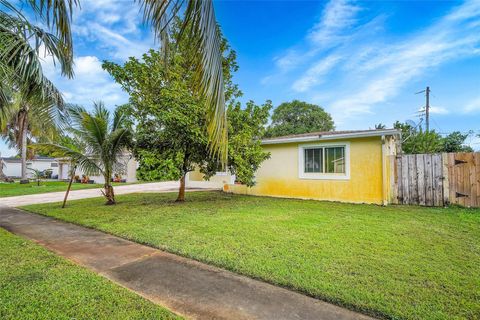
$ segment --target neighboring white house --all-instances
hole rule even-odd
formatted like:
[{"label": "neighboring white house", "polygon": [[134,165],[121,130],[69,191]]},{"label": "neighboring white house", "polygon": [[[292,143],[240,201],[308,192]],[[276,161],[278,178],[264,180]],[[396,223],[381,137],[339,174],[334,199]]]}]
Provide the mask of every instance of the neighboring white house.
[{"label": "neighboring white house", "polygon": [[[45,157],[38,156],[31,160],[27,160],[27,172],[27,176],[31,178],[32,176],[32,171],[28,169],[28,168],[40,170],[41,171],[49,169],[52,171],[52,178],[58,175],[59,164],[57,160],[53,158]],[[1,159],[3,163],[3,172],[5,176],[12,178],[21,178],[21,159],[13,157],[5,157]]]},{"label": "neighboring white house", "polygon": [[[114,174],[118,174],[129,183],[137,182],[136,173],[138,165],[137,163],[131,154],[126,154],[119,159],[119,163],[114,170]],[[70,176],[71,166],[70,159],[66,158],[57,158],[56,161],[58,161],[59,166],[58,173],[58,180],[69,180]],[[105,183],[103,176],[89,176],[89,179],[94,181],[96,183]],[[77,168],[74,174],[82,178],[83,173],[81,169]]]}]

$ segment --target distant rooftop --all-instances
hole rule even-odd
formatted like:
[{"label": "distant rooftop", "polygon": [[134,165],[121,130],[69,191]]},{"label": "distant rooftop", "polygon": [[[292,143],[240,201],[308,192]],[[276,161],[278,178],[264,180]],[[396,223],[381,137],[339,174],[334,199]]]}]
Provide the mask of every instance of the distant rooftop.
[{"label": "distant rooftop", "polygon": [[[27,159],[27,161],[36,161],[34,160],[41,161],[55,161],[55,158],[48,157],[42,156],[37,156],[32,159]],[[1,159],[6,162],[21,162],[21,158],[17,157],[0,157],[0,159]]]},{"label": "distant rooftop", "polygon": [[368,130],[357,130],[335,131],[327,131],[315,132],[300,134],[289,135],[264,139],[262,140],[262,144],[271,144],[293,142],[303,142],[319,140],[329,140],[347,138],[357,138],[377,136],[385,136],[400,135],[400,131],[396,129],[372,129]]}]

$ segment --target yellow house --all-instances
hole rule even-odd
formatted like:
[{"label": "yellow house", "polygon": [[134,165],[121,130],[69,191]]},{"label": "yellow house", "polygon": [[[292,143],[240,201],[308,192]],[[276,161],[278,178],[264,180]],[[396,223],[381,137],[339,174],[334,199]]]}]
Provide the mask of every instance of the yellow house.
[{"label": "yellow house", "polygon": [[256,185],[250,188],[237,184],[224,184],[224,191],[241,194],[336,201],[362,203],[387,204],[391,196],[390,179],[391,175],[390,164],[390,156],[396,154],[397,144],[400,139],[400,131],[393,129],[384,130],[338,131],[313,133],[285,136],[262,140],[262,145],[266,151],[270,153],[270,158],[263,162],[256,174]]}]

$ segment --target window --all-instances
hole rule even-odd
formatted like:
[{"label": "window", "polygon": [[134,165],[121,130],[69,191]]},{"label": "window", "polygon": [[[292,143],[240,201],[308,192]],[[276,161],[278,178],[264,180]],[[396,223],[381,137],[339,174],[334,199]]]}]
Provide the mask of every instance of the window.
[{"label": "window", "polygon": [[51,168],[55,168],[58,167],[58,163],[54,162],[51,163]]},{"label": "window", "polygon": [[345,173],[345,147],[327,147],[329,148],[325,148],[326,158],[325,162],[326,164],[326,172],[329,173]]},{"label": "window", "polygon": [[306,145],[300,146],[299,153],[299,177],[306,179],[349,179],[349,164],[348,160],[349,146],[348,142],[343,144]]},{"label": "window", "polygon": [[323,172],[323,149],[321,148],[308,148],[304,149],[305,154],[304,159],[305,162],[304,167],[304,171],[310,173],[318,172]]}]

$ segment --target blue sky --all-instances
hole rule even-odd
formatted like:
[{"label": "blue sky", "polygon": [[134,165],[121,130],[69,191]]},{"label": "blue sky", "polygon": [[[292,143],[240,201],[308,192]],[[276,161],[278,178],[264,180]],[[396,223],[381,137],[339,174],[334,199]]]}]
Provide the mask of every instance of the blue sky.
[{"label": "blue sky", "polygon": [[[260,104],[269,98],[276,105],[282,102],[297,99],[319,104],[332,114],[338,129],[366,129],[380,122],[390,126],[396,120],[404,121],[410,119],[419,122],[418,112],[424,105],[424,95],[414,93],[431,86],[432,128],[444,134],[455,130],[480,132],[480,0],[460,1],[368,1],[331,0],[327,1],[215,1],[216,15],[224,33],[237,53],[240,69],[234,78],[244,92],[243,100],[253,100]],[[128,97],[101,68],[101,61],[105,59],[121,62],[131,56],[139,56],[150,48],[158,48],[149,29],[143,26],[137,5],[128,0],[84,0],[80,11],[75,14],[73,27],[75,50],[75,79],[67,80],[60,77],[52,62],[46,57],[44,64],[44,71],[64,93],[67,101],[88,106],[95,100],[102,100],[111,107],[128,101]],[[0,142],[0,151],[4,156],[15,153]],[[480,139],[471,137],[469,141],[475,149],[480,149]]]}]

